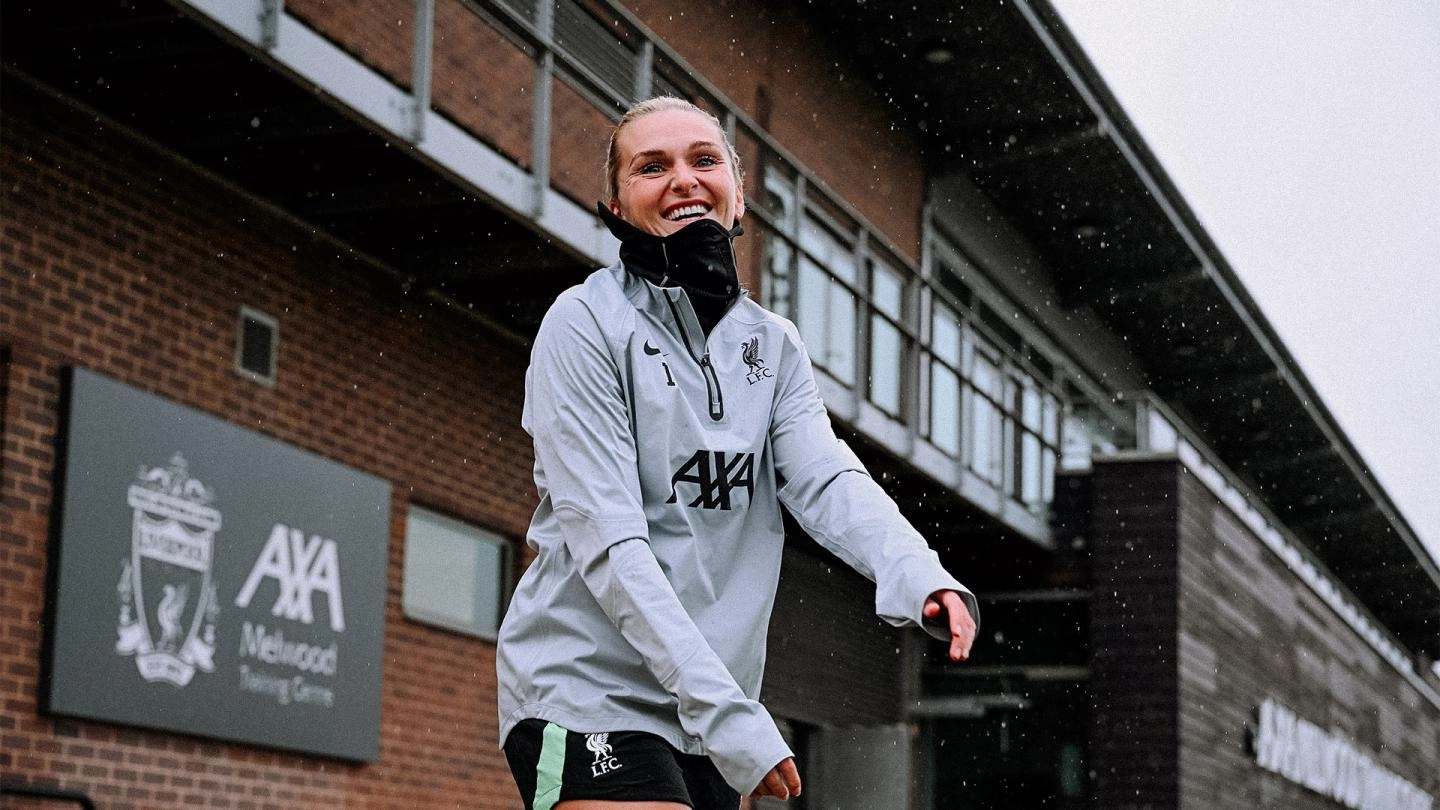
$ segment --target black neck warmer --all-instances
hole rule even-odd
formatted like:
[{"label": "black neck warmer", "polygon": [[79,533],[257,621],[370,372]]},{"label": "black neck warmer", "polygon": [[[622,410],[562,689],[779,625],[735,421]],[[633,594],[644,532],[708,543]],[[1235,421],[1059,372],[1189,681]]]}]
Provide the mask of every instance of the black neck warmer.
[{"label": "black neck warmer", "polygon": [[617,217],[603,205],[597,203],[597,211],[611,232],[621,241],[620,256],[626,270],[659,286],[678,286],[686,292],[706,336],[742,291],[739,285],[732,239],[744,232],[739,223],[729,230],[714,220],[701,219],[664,238],[645,232]]}]

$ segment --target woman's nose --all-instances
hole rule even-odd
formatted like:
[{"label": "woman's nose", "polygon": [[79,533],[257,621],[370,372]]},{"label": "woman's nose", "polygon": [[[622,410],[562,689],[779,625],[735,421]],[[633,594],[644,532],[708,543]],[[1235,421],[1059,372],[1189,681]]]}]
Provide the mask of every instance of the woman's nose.
[{"label": "woman's nose", "polygon": [[672,177],[672,187],[678,192],[687,192],[694,189],[698,185],[698,181],[688,167],[683,166],[676,169]]}]

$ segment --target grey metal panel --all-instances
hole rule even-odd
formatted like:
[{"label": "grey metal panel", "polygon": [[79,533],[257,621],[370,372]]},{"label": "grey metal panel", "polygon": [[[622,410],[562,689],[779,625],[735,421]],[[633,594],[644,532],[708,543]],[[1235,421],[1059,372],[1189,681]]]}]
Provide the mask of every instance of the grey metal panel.
[{"label": "grey metal panel", "polygon": [[82,369],[71,372],[63,475],[48,709],[59,713],[360,760],[378,759],[391,486],[389,482]]}]

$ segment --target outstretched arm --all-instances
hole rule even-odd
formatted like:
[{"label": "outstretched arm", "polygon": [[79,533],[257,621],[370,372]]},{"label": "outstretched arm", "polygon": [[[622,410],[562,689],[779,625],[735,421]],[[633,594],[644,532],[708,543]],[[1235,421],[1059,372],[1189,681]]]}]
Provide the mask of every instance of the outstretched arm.
[{"label": "outstretched arm", "polygon": [[[778,472],[784,481],[778,496],[811,537],[876,584],[876,614],[893,625],[921,627],[934,637],[952,641],[952,658],[968,657],[979,619],[978,605],[972,593],[941,567],[939,559],[849,448],[835,436],[814,380],[809,360],[797,338],[782,362],[779,383],[782,387],[771,423],[771,442]],[[929,599],[946,612],[949,625],[927,622],[926,603]],[[939,596],[946,591],[961,603],[959,610],[950,608],[951,599]]]}]

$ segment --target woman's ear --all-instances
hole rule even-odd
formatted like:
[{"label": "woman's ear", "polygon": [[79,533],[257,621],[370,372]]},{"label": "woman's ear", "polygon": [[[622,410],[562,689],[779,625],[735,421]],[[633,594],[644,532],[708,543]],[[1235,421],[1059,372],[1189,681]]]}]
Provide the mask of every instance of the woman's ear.
[{"label": "woman's ear", "polygon": [[619,204],[617,199],[612,199],[607,206],[610,212],[617,217],[623,218]]}]

